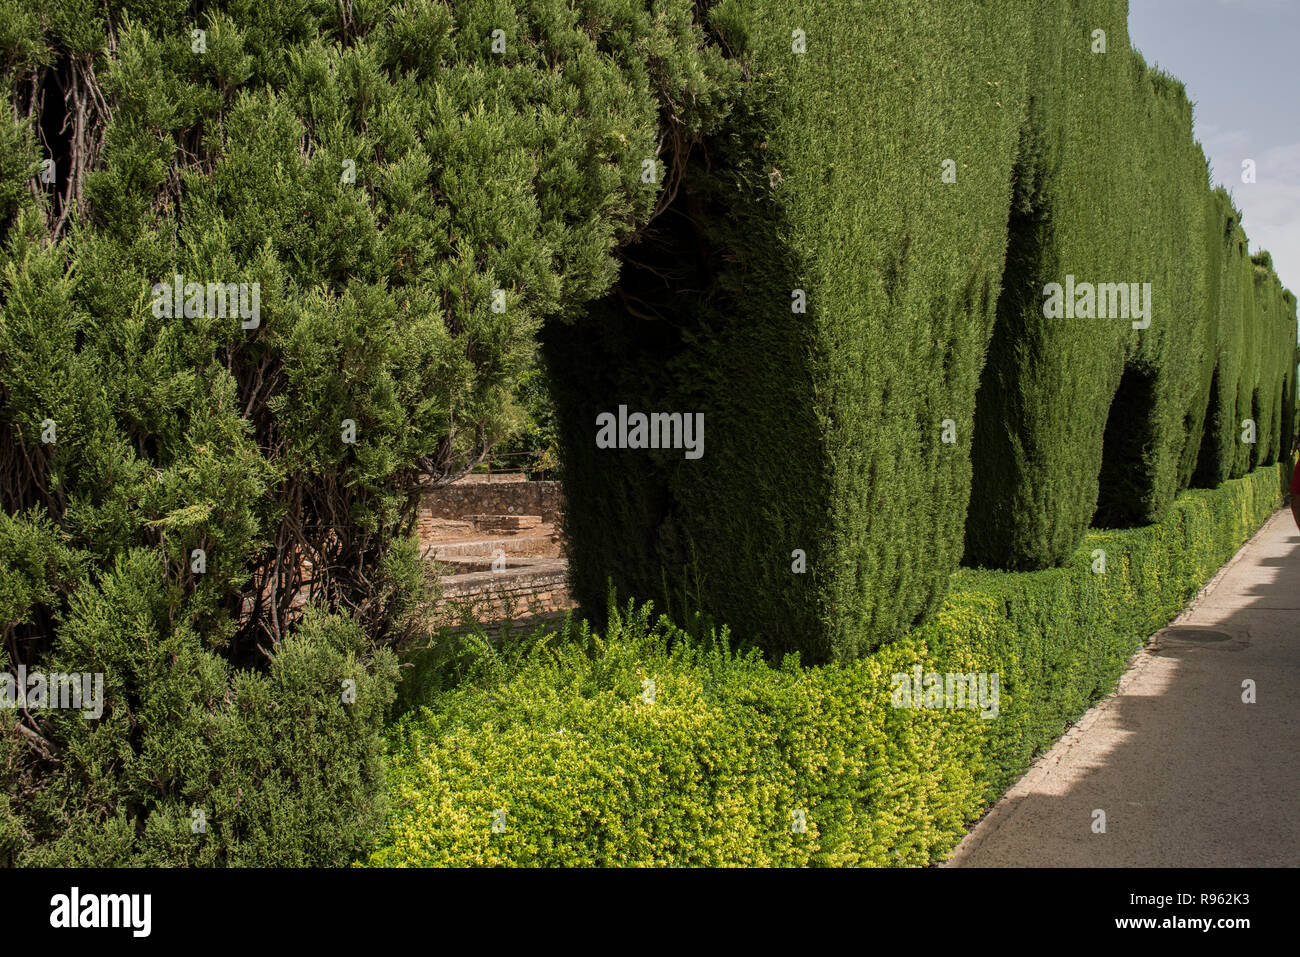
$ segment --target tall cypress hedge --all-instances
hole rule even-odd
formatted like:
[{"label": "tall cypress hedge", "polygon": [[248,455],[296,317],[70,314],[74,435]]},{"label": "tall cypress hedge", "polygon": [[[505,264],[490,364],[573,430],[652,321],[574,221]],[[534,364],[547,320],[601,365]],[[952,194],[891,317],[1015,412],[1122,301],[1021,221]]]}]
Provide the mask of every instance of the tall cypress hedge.
[{"label": "tall cypress hedge", "polygon": [[[1272,440],[1243,445],[1240,420],[1249,417],[1272,436],[1281,418],[1282,364],[1269,365],[1294,318],[1255,317],[1261,295],[1228,197],[1211,193],[1208,165],[1192,134],[1192,108],[1180,83],[1147,65],[1127,40],[1125,0],[1052,0],[1009,15],[969,1],[931,5],[928,11],[721,4],[711,9],[708,24],[747,77],[728,122],[673,170],[673,201],[624,253],[615,292],[575,324],[551,324],[543,333],[564,440],[574,591],[588,610],[598,610],[611,579],[623,592],[696,605],[769,650],[802,650],[812,660],[853,657],[925,618],[963,554],[967,564],[1021,570],[1063,562],[1091,524],[1123,526],[1156,522],[1195,475],[1225,478],[1268,462]],[[596,424],[601,413],[703,412],[706,451],[699,460],[677,450],[596,447]],[[1089,284],[1096,289],[1092,316],[1044,312],[1050,284]],[[1135,283],[1147,313],[1102,285]],[[956,183],[935,175],[943,159],[955,157]],[[791,296],[807,296],[806,313],[791,310]],[[1217,450],[1202,449],[1208,419]],[[1219,476],[1231,440],[1233,467]]]},{"label": "tall cypress hedge", "polygon": [[[1219,243],[1216,268],[1219,276],[1217,345],[1213,387],[1192,485],[1212,488],[1230,477],[1239,477],[1260,466],[1287,460],[1297,428],[1296,371],[1296,296],[1281,286],[1267,252],[1250,255],[1240,216],[1225,191],[1218,190],[1215,197]],[[1247,441],[1252,422],[1256,441]]]},{"label": "tall cypress hedge", "polygon": [[[989,4],[953,0],[916,6],[764,2],[723,2],[710,10],[710,26],[749,79],[726,128],[692,152],[673,206],[626,254],[618,288],[584,320],[544,332],[562,429],[573,588],[589,612],[602,607],[608,578],[630,595],[696,604],[768,650],[799,649],[809,661],[853,657],[915,624],[936,607],[961,551],[976,382],[999,291],[1013,168],[1025,105],[1025,57],[1031,45],[1029,18]],[[702,412],[706,438],[703,457],[692,461],[679,450],[597,449],[596,417],[622,405],[630,411]]]},{"label": "tall cypress hedge", "polygon": [[1124,372],[1105,421],[1098,497],[1093,523],[1101,526],[1149,524],[1160,520],[1178,492],[1190,481],[1190,467],[1182,464],[1186,447],[1198,448],[1213,367],[1213,321],[1208,278],[1210,250],[1205,236],[1206,200],[1210,190],[1208,167],[1199,146],[1192,137],[1192,109],[1181,83],[1158,70],[1148,69],[1134,53],[1134,64],[1142,70],[1136,118],[1150,157],[1140,164],[1130,185],[1133,208],[1143,210],[1136,222],[1130,274],[1151,285],[1150,326],[1139,330],[1121,318],[1098,321],[1120,323],[1128,338]]},{"label": "tall cypress hedge", "polygon": [[1252,257],[1258,333],[1262,338],[1259,354],[1259,375],[1253,404],[1256,412],[1257,438],[1251,451],[1251,468],[1271,465],[1289,456],[1296,430],[1295,403],[1296,350],[1294,320],[1296,305],[1295,296],[1283,287],[1274,271],[1270,254],[1265,250]]},{"label": "tall cypress hedge", "polygon": [[[1056,566],[1074,549],[1088,525],[1136,525],[1159,521],[1178,491],[1192,484],[1211,486],[1273,460],[1286,390],[1294,387],[1295,315],[1287,313],[1269,266],[1251,267],[1239,216],[1225,191],[1211,192],[1206,159],[1192,135],[1192,108],[1179,81],[1147,65],[1127,44],[1124,3],[1078,0],[1043,16],[1065,24],[1060,51],[1046,44],[1031,64],[1031,99],[998,318],[979,392],[965,560],[972,565],[1024,570]],[[1078,283],[1151,283],[1150,326],[1136,330],[1126,318],[1044,316],[1045,289],[1072,276]],[[1242,439],[1245,418],[1270,436],[1253,445]],[[1106,52],[1096,47],[1095,29],[1106,29]],[[1257,301],[1277,297],[1276,310]]]},{"label": "tall cypress hedge", "polygon": [[1232,476],[1239,445],[1238,392],[1244,349],[1242,266],[1247,257],[1247,239],[1241,225],[1241,216],[1226,189],[1218,186],[1210,197],[1210,227],[1213,237],[1210,271],[1211,305],[1216,314],[1215,364],[1196,468],[1191,484],[1200,487],[1214,487]]},{"label": "tall cypress hedge", "polygon": [[[1075,0],[1039,6],[1041,42],[1031,63],[1031,108],[1025,125],[1002,298],[978,397],[972,464],[975,477],[966,528],[965,559],[968,564],[1019,569],[1050,567],[1069,556],[1092,517],[1098,494],[1104,428],[1111,400],[1118,389],[1133,331],[1124,319],[1048,317],[1043,314],[1048,283],[1146,282],[1140,251],[1142,164],[1149,159],[1139,128],[1142,69],[1130,54],[1124,0]],[[1100,49],[1095,30],[1104,31],[1105,52]]]}]

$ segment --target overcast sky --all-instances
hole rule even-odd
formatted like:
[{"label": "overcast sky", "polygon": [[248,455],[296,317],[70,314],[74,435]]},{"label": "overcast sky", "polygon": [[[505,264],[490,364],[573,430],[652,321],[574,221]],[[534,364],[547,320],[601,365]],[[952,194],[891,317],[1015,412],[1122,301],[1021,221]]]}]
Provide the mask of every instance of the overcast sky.
[{"label": "overcast sky", "polygon": [[[1264,247],[1272,254],[1276,271],[1287,288],[1300,295],[1300,0],[1130,0],[1130,36],[1147,61],[1182,79],[1194,106],[1195,135],[1205,149],[1215,183],[1227,187],[1242,212],[1252,252]],[[1257,182],[1249,185],[1241,181],[1243,159],[1255,159]]]}]

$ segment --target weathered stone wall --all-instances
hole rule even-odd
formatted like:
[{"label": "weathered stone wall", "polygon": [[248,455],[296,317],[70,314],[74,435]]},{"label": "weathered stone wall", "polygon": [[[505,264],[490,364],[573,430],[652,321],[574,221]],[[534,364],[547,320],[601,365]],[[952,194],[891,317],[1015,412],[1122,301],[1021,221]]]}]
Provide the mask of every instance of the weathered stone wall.
[{"label": "weathered stone wall", "polygon": [[501,620],[509,615],[514,618],[559,613],[574,607],[568,588],[566,563],[562,560],[533,560],[528,567],[512,567],[503,572],[487,571],[456,575],[442,579],[442,609],[444,614],[460,615],[462,609],[471,611],[480,621],[489,622]]},{"label": "weathered stone wall", "polygon": [[553,481],[479,481],[460,481],[422,492],[418,515],[419,534],[424,538],[433,534],[433,519],[459,519],[475,515],[539,515],[545,523],[558,524],[563,507],[560,483]]}]

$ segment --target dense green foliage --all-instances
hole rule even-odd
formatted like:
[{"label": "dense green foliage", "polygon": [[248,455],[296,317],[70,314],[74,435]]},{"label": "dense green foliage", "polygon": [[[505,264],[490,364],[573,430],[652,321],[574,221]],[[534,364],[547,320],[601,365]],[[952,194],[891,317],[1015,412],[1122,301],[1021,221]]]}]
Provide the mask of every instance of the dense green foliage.
[{"label": "dense green foliage", "polygon": [[[372,864],[384,866],[469,865],[557,866],[768,865],[923,865],[944,857],[974,818],[1076,717],[1110,689],[1143,638],[1164,624],[1278,505],[1282,468],[1268,468],[1213,490],[1193,490],[1180,497],[1161,523],[1149,527],[1090,533],[1066,567],[1037,572],[960,571],[941,610],[923,627],[852,664],[802,668],[793,655],[777,670],[755,656],[729,653],[723,635],[710,642],[695,642],[647,610],[611,611],[604,636],[580,632],[535,653],[516,668],[440,695],[391,729],[393,812]],[[975,711],[892,707],[892,676],[920,664],[925,672],[994,672],[1000,675],[999,714],[987,721]],[[1107,572],[1093,575],[1091,549],[1107,550]],[[802,810],[806,832],[794,827]]]},{"label": "dense green foliage", "polygon": [[[424,629],[428,577],[409,533],[419,484],[446,481],[487,458],[503,439],[559,445],[567,488],[573,590],[596,613],[608,587],[675,612],[692,606],[774,660],[796,651],[814,671],[691,644],[669,626],[622,618],[487,689],[472,683],[405,725],[399,778],[400,804],[383,860],[839,863],[928,861],[1022,763],[1110,680],[1129,649],[1229,552],[1272,499],[1270,472],[1295,424],[1296,301],[1246,239],[1228,195],[1211,192],[1184,91],[1127,47],[1124,0],[942,0],[909,6],[853,0],[305,0],[300,4],[0,0],[0,404],[0,669],[103,674],[103,714],[39,707],[0,710],[0,864],[335,864],[367,850],[387,813],[380,731],[398,679],[393,647]],[[875,690],[892,669],[916,659],[1004,671],[1012,722],[889,710]],[[618,409],[705,414],[704,455],[594,447],[594,415]],[[1064,278],[1153,284],[1153,321],[1045,319],[1043,287]],[[1158,524],[1117,537],[1109,577],[1081,576],[1077,548],[1092,517],[1107,525]],[[158,297],[173,282],[256,288],[256,315],[237,315],[188,290],[165,316]],[[476,830],[493,801],[509,802],[518,825],[499,841]],[[649,668],[663,676],[659,705],[629,706]],[[781,843],[791,807],[809,810],[809,840]],[[1054,572],[952,574],[963,554],[978,564]],[[1180,488],[1241,481],[1174,502]]]},{"label": "dense green foliage", "polygon": [[[327,863],[348,859],[374,826],[384,788],[374,740],[396,676],[384,648],[416,625],[424,578],[408,535],[415,481],[455,476],[521,422],[517,384],[532,364],[538,325],[606,292],[619,268],[612,251],[650,217],[661,197],[640,178],[665,129],[688,141],[719,119],[734,68],[706,39],[687,0],[481,0],[474,2],[163,3],[2,0],[0,24],[0,290],[0,618],[6,667],[104,673],[106,704],[97,722],[46,709],[6,710],[0,769],[0,862]],[[160,315],[157,284],[259,284],[259,314],[234,314],[199,296],[190,314]],[[205,810],[209,830],[201,840],[188,827],[192,807]],[[340,681],[356,681],[356,704],[341,703]]]},{"label": "dense green foliage", "polygon": [[[232,670],[224,658],[204,652],[197,633],[167,621],[172,599],[157,556],[137,549],[102,577],[98,587],[74,598],[57,649],[40,663],[51,671],[77,672],[93,666],[105,673],[105,710],[99,720],[85,720],[79,711],[32,709],[58,768],[38,778],[25,740],[13,731],[21,713],[0,711],[0,760],[8,796],[0,808],[0,859],[23,865],[64,866],[182,865],[291,866],[345,862],[372,843],[383,816],[386,794],[378,731],[397,676],[392,654],[375,650],[356,625],[337,616],[310,618],[279,645],[265,673]],[[356,702],[343,703],[344,681],[351,681]]]}]

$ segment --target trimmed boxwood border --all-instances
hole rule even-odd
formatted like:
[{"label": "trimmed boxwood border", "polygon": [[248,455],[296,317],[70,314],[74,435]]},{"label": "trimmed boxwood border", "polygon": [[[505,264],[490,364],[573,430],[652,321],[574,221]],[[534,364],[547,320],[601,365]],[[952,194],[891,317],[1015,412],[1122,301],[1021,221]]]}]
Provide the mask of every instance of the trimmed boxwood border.
[{"label": "trimmed boxwood border", "polygon": [[[1158,525],[1090,533],[1066,567],[1037,572],[959,571],[942,609],[927,624],[856,663],[803,668],[793,654],[774,668],[757,653],[728,651],[725,630],[708,641],[691,637],[647,608],[611,609],[604,636],[579,625],[489,680],[468,681],[397,722],[389,731],[392,813],[371,865],[609,865],[925,865],[945,856],[985,808],[1078,716],[1113,688],[1133,652],[1200,589],[1280,503],[1288,468],[1278,464],[1211,490],[1187,491]],[[997,672],[1000,682],[998,717],[985,721],[974,711],[892,707],[890,677],[918,665],[928,672]],[[1097,549],[1105,552],[1105,574],[1096,574]]]}]

